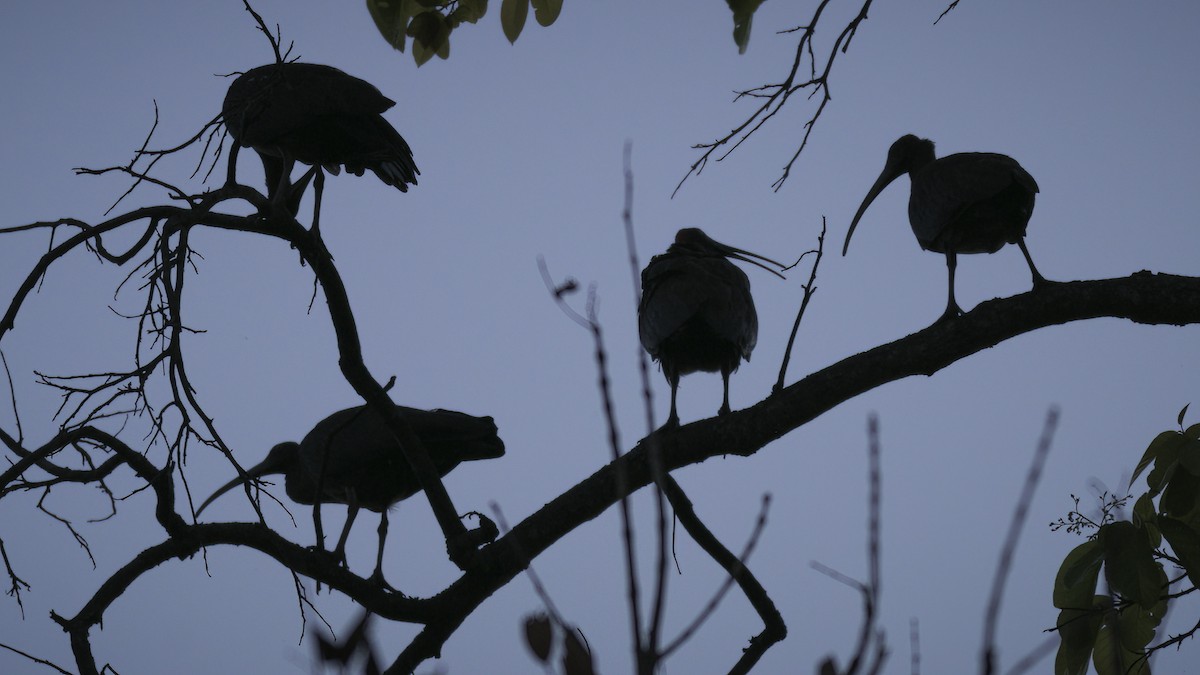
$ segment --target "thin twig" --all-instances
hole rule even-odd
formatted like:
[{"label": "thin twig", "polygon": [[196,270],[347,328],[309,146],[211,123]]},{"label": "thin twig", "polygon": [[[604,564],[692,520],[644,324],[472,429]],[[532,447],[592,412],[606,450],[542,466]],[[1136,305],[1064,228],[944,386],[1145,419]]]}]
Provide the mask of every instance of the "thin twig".
[{"label": "thin twig", "polygon": [[803,292],[802,301],[792,328],[782,361],[779,375],[777,381],[772,389],[773,393],[780,391],[784,386],[787,370],[800,324],[810,300],[816,290],[815,281],[819,265],[823,256],[823,244],[827,229],[826,219],[822,216],[822,229],[818,237],[818,247],[814,250],[808,251],[801,255],[801,259],[810,253],[815,253],[815,257],[808,282],[802,286]]},{"label": "thin twig", "polygon": [[959,3],[960,0],[954,0],[950,4],[938,17],[934,22],[934,25],[936,25],[948,14],[953,10],[954,10]]},{"label": "thin twig", "polygon": [[1048,454],[1050,450],[1059,415],[1058,408],[1052,407],[1047,413],[1045,423],[1007,534],[1000,556],[987,607],[985,611],[983,643],[981,658],[981,672],[985,675],[997,673],[995,635],[1005,583],[1011,570],[1014,553]]},{"label": "thin twig", "polygon": [[[693,163],[672,192],[673,197],[691,175],[699,175],[717,150],[724,147],[724,151],[714,161],[722,161],[781,111],[793,94],[807,90],[810,99],[820,95],[820,102],[803,127],[805,131],[794,154],[784,167],[781,176],[772,186],[777,192],[786,180],[792,167],[806,146],[814,127],[831,98],[829,90],[830,76],[839,51],[844,54],[848,49],[859,26],[866,18],[873,0],[865,0],[858,13],[843,29],[834,42],[819,76],[812,45],[823,11],[831,0],[822,0],[806,25],[785,32],[801,32],[790,71],[781,82],[762,85],[738,92],[735,101],[742,98],[759,99],[764,100],[746,119],[727,134],[711,142],[693,145],[694,149],[703,150],[702,156]],[[807,61],[810,75],[807,80],[797,82],[800,69]]]}]

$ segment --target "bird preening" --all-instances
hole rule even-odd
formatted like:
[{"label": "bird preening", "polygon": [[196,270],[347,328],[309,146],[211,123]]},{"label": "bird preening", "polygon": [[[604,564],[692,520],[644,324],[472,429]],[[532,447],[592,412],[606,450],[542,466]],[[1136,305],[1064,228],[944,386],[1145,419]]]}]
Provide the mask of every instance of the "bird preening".
[{"label": "bird preening", "polygon": [[[235,144],[231,159],[231,176],[238,146],[253,148],[262,160],[269,197],[285,202],[294,215],[302,193],[311,179],[314,186],[314,230],[317,226],[325,171],[337,175],[342,167],[358,177],[370,169],[381,181],[404,192],[417,182],[418,171],[408,143],[381,114],[396,104],[371,84],[330,66],[295,62],[264,65],[247,71],[232,81],[222,105],[222,118]],[[291,172],[296,161],[312,166],[295,184],[291,184]]]},{"label": "bird preening", "polygon": [[[344,563],[346,540],[359,508],[380,512],[379,545],[375,570],[371,578],[386,586],[382,573],[382,559],[388,523],[387,508],[421,491],[421,485],[383,419],[366,405],[335,412],[317,424],[299,443],[286,442],[275,445],[264,460],[217,490],[196,511],[197,516],[214,500],[232,488],[271,474],[284,474],[285,492],[291,500],[301,504],[343,504],[349,507],[345,524],[334,551],[335,558]],[[439,475],[444,476],[464,461],[498,458],[504,455],[505,448],[492,417],[477,417],[449,410],[423,410],[397,406],[427,451]]]},{"label": "bird preening", "polygon": [[991,153],[959,153],[935,159],[933,142],[906,134],[891,146],[884,169],[862,202],[848,230],[843,250],[845,256],[854,230],[870,203],[895,179],[906,173],[911,177],[911,191],[908,209],[911,227],[922,249],[945,254],[949,278],[948,302],[942,321],[963,312],[955,300],[954,285],[957,253],[994,253],[1008,243],[1017,243],[1029,266],[1035,287],[1046,282],[1035,266],[1023,240],[1039,188],[1033,177],[1012,157]]},{"label": "bird preening", "polygon": [[714,241],[699,228],[685,228],[678,231],[674,242],[664,254],[653,257],[641,274],[642,294],[638,308],[640,341],[647,352],[659,363],[671,389],[671,409],[665,427],[678,426],[676,395],[681,376],[698,371],[721,373],[724,387],[723,403],[717,414],[729,413],[729,377],[745,358],[748,362],[757,340],[758,322],[747,275],[728,259],[751,263],[783,278],[781,273],[762,263],[769,263],[783,270],[785,266],[766,257]]}]

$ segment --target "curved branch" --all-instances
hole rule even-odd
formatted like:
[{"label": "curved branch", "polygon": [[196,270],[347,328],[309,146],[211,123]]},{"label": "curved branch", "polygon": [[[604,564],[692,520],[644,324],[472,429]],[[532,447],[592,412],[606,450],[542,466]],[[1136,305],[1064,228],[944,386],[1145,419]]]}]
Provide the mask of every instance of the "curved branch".
[{"label": "curved branch", "polygon": [[429,600],[408,597],[381,589],[376,583],[352,574],[324,553],[294,544],[263,525],[255,523],[219,523],[185,526],[170,538],[141,552],[106,580],[74,617],[66,618],[52,611],[51,617],[68,632],[77,663],[82,673],[96,672],[88,635],[92,627],[101,623],[104,613],[141,575],[172,559],[191,557],[204,547],[224,544],[246,546],[266,554],[291,571],[310,577],[346,594],[350,599],[372,612],[390,620],[423,623],[433,620],[436,615]]},{"label": "curved branch", "polygon": [[[1018,335],[1049,326],[1098,317],[1122,318],[1145,324],[1186,325],[1200,323],[1200,278],[1142,272],[1124,278],[1056,283],[1017,296],[985,302],[961,317],[934,325],[906,337],[847,358],[810,375],[749,408],[689,424],[674,431],[652,436],[661,447],[663,465],[670,471],[720,455],[750,456],[766,445],[846,401],[883,384],[919,374],[930,375],[962,359]],[[509,533],[480,551],[480,563],[434,598],[437,618],[418,634],[387,671],[393,673],[408,673],[426,659],[438,657],[442,645],[475,608],[524,569],[530,561],[576,527],[600,515],[622,497],[651,483],[647,438],[627,454],[606,465],[515,526]],[[623,489],[618,489],[618,473],[626,475]]]}]

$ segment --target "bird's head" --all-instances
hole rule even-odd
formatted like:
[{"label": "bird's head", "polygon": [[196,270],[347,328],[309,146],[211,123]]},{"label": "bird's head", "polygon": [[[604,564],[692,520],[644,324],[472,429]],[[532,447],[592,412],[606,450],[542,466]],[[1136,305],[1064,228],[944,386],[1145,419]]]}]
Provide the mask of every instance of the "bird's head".
[{"label": "bird's head", "polygon": [[228,491],[251,480],[256,480],[267,475],[289,473],[293,467],[298,466],[298,457],[299,445],[294,442],[283,442],[274,446],[262,462],[246,470],[244,477],[239,476],[220,488],[204,501],[196,511],[197,517],[213,501]]},{"label": "bird's head", "polygon": [[699,228],[683,228],[678,231],[674,243],[669,247],[668,252],[702,257],[707,256],[717,256],[735,259],[755,265],[781,278],[785,278],[781,272],[767,266],[762,262],[773,264],[781,270],[788,268],[782,264],[764,256],[715,241]]},{"label": "bird's head", "polygon": [[902,175],[916,171],[934,160],[934,145],[932,141],[908,133],[893,143],[889,150],[884,169],[871,187],[855,215],[847,234],[843,249],[843,255],[846,255],[852,234],[865,211],[874,200],[889,184]]}]

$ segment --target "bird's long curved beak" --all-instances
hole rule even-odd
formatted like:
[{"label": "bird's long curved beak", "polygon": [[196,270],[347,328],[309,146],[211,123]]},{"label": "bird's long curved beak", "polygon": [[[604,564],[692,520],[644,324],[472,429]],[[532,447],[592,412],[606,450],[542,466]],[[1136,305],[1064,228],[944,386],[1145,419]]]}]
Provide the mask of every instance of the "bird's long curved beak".
[{"label": "bird's long curved beak", "polygon": [[759,261],[763,261],[775,265],[781,270],[787,268],[783,264],[761,255],[741,249],[733,247],[714,241],[717,246],[723,249],[726,256],[752,264],[761,268],[777,276],[782,279],[787,279],[781,272],[771,268]]},{"label": "bird's long curved beak", "polygon": [[245,477],[238,477],[225,484],[204,501],[196,511],[196,516],[200,515],[209,504],[228,491],[251,480],[255,480],[267,475],[285,472],[281,460],[273,453],[257,465],[246,470]]},{"label": "bird's long curved beak", "polygon": [[885,166],[882,172],[870,189],[857,211],[848,230],[842,253],[845,257],[853,233],[862,216],[873,201],[886,187],[903,173],[897,169],[893,162],[889,161]]}]

